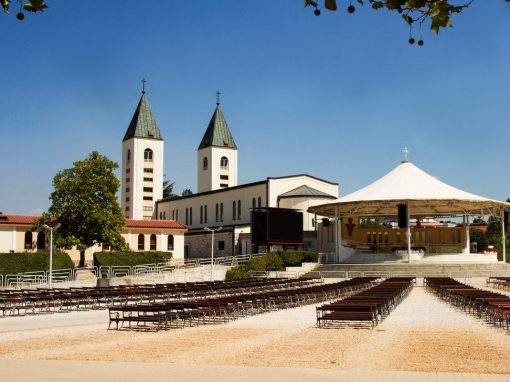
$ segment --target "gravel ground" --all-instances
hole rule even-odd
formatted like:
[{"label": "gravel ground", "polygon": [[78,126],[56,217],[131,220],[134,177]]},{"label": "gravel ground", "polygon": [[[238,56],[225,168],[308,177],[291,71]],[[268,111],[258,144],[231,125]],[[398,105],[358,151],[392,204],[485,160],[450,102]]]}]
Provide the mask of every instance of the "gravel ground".
[{"label": "gravel ground", "polygon": [[0,359],[8,359],[145,362],[205,365],[262,366],[321,369],[487,373],[510,374],[510,332],[489,326],[482,321],[444,303],[420,287],[416,287],[404,301],[376,329],[349,328],[319,329],[315,327],[315,306],[308,306],[258,315],[227,323],[157,332],[107,331],[108,315],[106,311],[80,312],[24,317],[8,317],[0,319]]}]

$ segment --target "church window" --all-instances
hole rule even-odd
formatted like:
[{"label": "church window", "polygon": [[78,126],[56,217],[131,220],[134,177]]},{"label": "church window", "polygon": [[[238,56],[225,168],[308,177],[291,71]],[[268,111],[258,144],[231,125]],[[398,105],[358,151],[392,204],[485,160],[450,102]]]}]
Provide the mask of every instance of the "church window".
[{"label": "church window", "polygon": [[219,220],[219,207],[218,203],[216,203],[215,208],[216,215],[215,218],[216,222],[220,221]]},{"label": "church window", "polygon": [[150,149],[145,149],[144,152],[144,161],[147,162],[152,162],[153,160],[153,151]]},{"label": "church window", "polygon": [[223,207],[223,203],[220,203],[220,221],[223,222],[223,214],[224,210]]},{"label": "church window", "polygon": [[189,210],[189,224],[192,225],[193,225],[193,218],[192,207],[190,207]]},{"label": "church window", "polygon": [[145,238],[143,234],[139,234],[138,237],[138,249],[139,251],[143,251],[145,248]]},{"label": "church window", "polygon": [[33,235],[31,231],[27,231],[25,234],[24,248],[27,249],[32,249],[33,247],[33,242],[32,244],[33,236]]},{"label": "church window", "polygon": [[225,241],[221,240],[219,241],[218,242],[218,250],[221,251],[225,250]]},{"label": "church window", "polygon": [[188,225],[188,221],[189,211],[187,207],[185,210],[185,224]]},{"label": "church window", "polygon": [[127,162],[130,162],[131,158],[131,152],[129,149],[127,152]]},{"label": "church window", "polygon": [[169,250],[169,251],[174,249],[174,239],[173,235],[170,234],[168,235],[167,250]]},{"label": "church window", "polygon": [[238,200],[238,203],[237,208],[238,206],[237,215],[237,219],[240,220],[241,218],[241,202],[242,201]]},{"label": "church window", "polygon": [[204,157],[203,162],[203,170],[207,170],[208,168],[208,158],[206,157]]},{"label": "church window", "polygon": [[143,200],[150,201],[154,200],[153,199],[153,197],[151,196],[145,196],[144,195]]},{"label": "church window", "polygon": [[220,165],[222,169],[227,169],[228,167],[228,158],[224,156],[222,157],[221,157],[220,161]]},{"label": "church window", "polygon": [[227,175],[220,175],[220,179],[223,180],[228,180],[229,178],[229,176]]},{"label": "church window", "polygon": [[236,201],[233,201],[233,215],[232,219],[235,220],[236,220]]},{"label": "church window", "polygon": [[37,249],[45,249],[46,245],[46,236],[44,232],[39,232],[37,236]]},{"label": "church window", "polygon": [[200,206],[200,224],[203,224],[203,206]]},{"label": "church window", "polygon": [[164,211],[163,214],[163,220],[166,220],[166,211]]},{"label": "church window", "polygon": [[144,168],[144,173],[153,173],[153,168]]},{"label": "church window", "polygon": [[208,218],[207,217],[207,205],[205,205],[204,208],[204,223],[207,223]]},{"label": "church window", "polygon": [[155,251],[157,248],[157,238],[155,234],[151,234],[150,239],[150,249],[151,251]]},{"label": "church window", "polygon": [[256,207],[256,199],[254,198],[252,198],[252,209],[255,209]]},{"label": "church window", "polygon": [[146,182],[152,182],[153,180],[154,179],[149,177],[145,177],[142,179]]},{"label": "church window", "polygon": [[161,211],[159,214],[159,219],[162,220],[163,219],[163,215]]},{"label": "church window", "polygon": [[257,205],[258,203],[258,208],[261,208],[261,197],[258,197],[258,202]]},{"label": "church window", "polygon": [[151,187],[143,187],[143,191],[146,192],[153,192],[153,188]]},{"label": "church window", "polygon": [[130,188],[128,186],[126,189],[126,193],[129,193],[130,192]]}]

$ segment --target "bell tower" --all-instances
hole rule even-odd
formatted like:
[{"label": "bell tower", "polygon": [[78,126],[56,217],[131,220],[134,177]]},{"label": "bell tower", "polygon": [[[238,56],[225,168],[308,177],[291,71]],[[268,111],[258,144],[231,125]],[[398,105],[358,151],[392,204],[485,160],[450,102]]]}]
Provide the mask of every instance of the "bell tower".
[{"label": "bell tower", "polygon": [[200,144],[198,148],[198,158],[197,189],[198,193],[219,189],[231,187],[237,185],[237,147],[221,110],[220,106],[219,97],[220,93],[217,91],[217,100],[215,110]]},{"label": "bell tower", "polygon": [[142,80],[143,86],[141,96],[122,143],[122,158],[121,207],[125,217],[129,219],[153,219],[155,212],[155,202],[162,198],[163,186],[163,167],[164,141],[148,103],[145,93],[145,80]]}]

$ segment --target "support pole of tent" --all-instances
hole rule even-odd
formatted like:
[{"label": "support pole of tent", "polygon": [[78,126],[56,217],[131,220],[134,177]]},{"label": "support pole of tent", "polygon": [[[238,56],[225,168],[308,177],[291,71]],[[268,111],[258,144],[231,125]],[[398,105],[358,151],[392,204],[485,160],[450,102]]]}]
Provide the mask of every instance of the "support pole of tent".
[{"label": "support pole of tent", "polygon": [[410,217],[410,208],[408,200],[406,203],[406,211],[407,215],[406,218],[407,222],[406,233],[407,245],[408,259],[408,263],[412,262],[411,261],[411,236]]},{"label": "support pole of tent", "polygon": [[470,236],[469,219],[469,215],[465,215],[463,218],[464,223],[465,227],[466,243],[466,248],[464,252],[466,254],[470,254]]},{"label": "support pole of tent", "polygon": [[505,231],[506,231],[504,215],[504,209],[501,209],[501,217],[502,237],[502,254],[503,262],[507,263],[506,262],[506,238]]},{"label": "support pole of tent", "polygon": [[338,236],[338,207],[335,207],[335,212],[334,227],[335,233],[334,237],[335,253],[335,259],[336,263],[339,263],[340,257],[339,243]]}]

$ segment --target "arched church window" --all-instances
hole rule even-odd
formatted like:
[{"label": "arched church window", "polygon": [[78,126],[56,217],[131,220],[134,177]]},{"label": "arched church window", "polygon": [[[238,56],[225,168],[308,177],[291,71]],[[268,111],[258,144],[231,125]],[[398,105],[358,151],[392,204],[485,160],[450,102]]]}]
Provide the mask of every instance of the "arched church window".
[{"label": "arched church window", "polygon": [[228,168],[228,158],[224,156],[222,158],[221,156],[220,165],[223,170],[224,169]]},{"label": "arched church window", "polygon": [[27,231],[25,234],[24,247],[26,249],[31,249],[33,248],[33,244],[32,239],[33,241],[33,235],[31,231]]},{"label": "arched church window", "polygon": [[143,251],[145,248],[145,238],[143,234],[139,234],[138,237],[138,249],[139,251]]},{"label": "arched church window", "polygon": [[169,234],[168,237],[167,249],[170,251],[174,249],[174,239],[173,235]]},{"label": "arched church window", "polygon": [[255,209],[256,207],[256,199],[254,198],[252,198],[252,208]]},{"label": "arched church window", "polygon": [[45,249],[46,245],[46,236],[44,232],[39,232],[37,236],[37,249]]},{"label": "arched church window", "polygon": [[155,234],[151,234],[150,239],[150,249],[151,251],[155,251],[157,248],[157,239]]},{"label": "arched church window", "polygon": [[130,162],[131,158],[131,152],[129,149],[127,152],[127,162]]},{"label": "arched church window", "polygon": [[236,201],[233,201],[233,218],[231,219],[236,220]]},{"label": "arched church window", "polygon": [[152,162],[153,160],[153,151],[150,149],[145,149],[144,152],[144,161],[147,162]]},{"label": "arched church window", "polygon": [[258,197],[258,208],[262,207],[261,206],[261,197]]},{"label": "arched church window", "polygon": [[207,170],[208,168],[208,158],[206,157],[204,157],[203,162],[203,170]]}]

